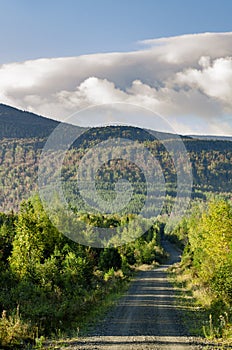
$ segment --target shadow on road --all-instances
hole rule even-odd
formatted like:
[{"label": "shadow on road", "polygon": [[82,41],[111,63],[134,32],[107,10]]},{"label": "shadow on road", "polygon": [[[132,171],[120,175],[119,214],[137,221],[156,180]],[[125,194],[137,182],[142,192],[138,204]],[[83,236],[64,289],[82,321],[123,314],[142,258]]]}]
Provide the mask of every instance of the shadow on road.
[{"label": "shadow on road", "polygon": [[[201,349],[206,346],[203,339],[196,339],[193,334],[189,334],[183,325],[182,318],[183,313],[188,313],[192,320],[194,315],[190,315],[193,311],[184,307],[182,301],[183,296],[180,290],[175,290],[168,280],[167,269],[173,264],[180,261],[180,251],[168,242],[163,241],[162,245],[169,254],[166,264],[152,270],[139,272],[125,296],[120,299],[118,303],[96,327],[87,336],[76,341],[67,343],[68,349],[101,350],[105,349],[120,350],[128,349],[129,350],[148,349],[159,350],[157,349],[188,350]],[[213,346],[207,349],[213,349]]]},{"label": "shadow on road", "polygon": [[186,336],[186,331],[181,322],[181,312],[185,311],[183,306],[176,304],[176,295],[180,301],[181,299],[180,291],[174,291],[172,285],[168,282],[167,273],[167,268],[180,260],[180,252],[168,242],[163,242],[163,246],[169,254],[169,258],[166,264],[153,270],[145,271],[141,271],[137,276],[135,280],[131,285],[127,294],[120,300],[118,304],[99,325],[93,333],[94,336],[100,335],[107,336],[142,336],[177,337]]}]

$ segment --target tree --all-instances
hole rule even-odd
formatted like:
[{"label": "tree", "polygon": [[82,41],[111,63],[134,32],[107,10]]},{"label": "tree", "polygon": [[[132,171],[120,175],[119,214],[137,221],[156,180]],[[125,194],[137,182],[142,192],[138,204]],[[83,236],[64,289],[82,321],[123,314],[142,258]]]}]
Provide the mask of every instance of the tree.
[{"label": "tree", "polygon": [[12,254],[10,258],[10,265],[13,271],[17,273],[21,277],[27,276],[32,278],[36,278],[36,265],[41,263],[52,254],[59,235],[56,229],[52,225],[43,209],[42,205],[37,195],[33,199],[23,202],[18,216],[18,220],[16,224],[16,234],[13,243],[13,247]]}]

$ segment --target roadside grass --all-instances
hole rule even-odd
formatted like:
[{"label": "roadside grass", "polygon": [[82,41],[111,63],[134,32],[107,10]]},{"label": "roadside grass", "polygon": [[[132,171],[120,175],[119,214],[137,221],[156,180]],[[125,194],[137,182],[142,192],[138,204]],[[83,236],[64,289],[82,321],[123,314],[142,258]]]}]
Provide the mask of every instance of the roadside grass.
[{"label": "roadside grass", "polygon": [[183,311],[181,313],[183,324],[189,334],[189,335],[199,337],[204,337],[203,329],[201,325],[207,320],[207,316],[205,315],[205,311],[201,305],[197,301],[196,297],[193,295],[192,286],[190,286],[192,279],[189,273],[183,273],[181,267],[181,263],[178,263],[169,268],[169,279],[174,287],[176,294],[176,304],[179,309]]},{"label": "roadside grass", "polygon": [[102,321],[106,315],[109,310],[115,305],[128,289],[136,273],[135,270],[133,274],[130,278],[126,278],[112,283],[112,287],[108,294],[104,295],[97,305],[90,310],[88,314],[84,317],[82,322],[80,323],[79,332],[79,336],[84,336],[92,330],[94,329],[97,323]]},{"label": "roadside grass", "polygon": [[26,323],[22,320],[19,311],[19,306],[18,306],[14,315],[8,316],[6,311],[4,310],[0,319],[0,342],[5,350],[6,349],[11,346],[16,346],[20,348],[24,347],[25,348],[30,348],[34,340],[35,329]]},{"label": "roadside grass", "polygon": [[[232,349],[232,328],[226,320],[227,315],[228,314],[221,309],[221,314],[219,317],[214,315],[218,313],[216,309],[218,306],[214,296],[207,287],[201,285],[197,279],[193,277],[191,272],[184,264],[180,262],[169,268],[169,279],[176,291],[176,306],[182,310],[181,315],[183,324],[189,335],[201,339],[205,343],[204,348],[208,350],[215,350]],[[229,326],[223,330],[223,337],[220,331],[220,325],[227,322]]]}]

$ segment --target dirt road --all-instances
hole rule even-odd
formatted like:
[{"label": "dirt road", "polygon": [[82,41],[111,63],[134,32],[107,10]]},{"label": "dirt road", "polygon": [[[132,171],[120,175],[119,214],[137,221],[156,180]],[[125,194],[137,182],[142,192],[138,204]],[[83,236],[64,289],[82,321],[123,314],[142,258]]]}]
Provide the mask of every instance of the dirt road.
[{"label": "dirt road", "polygon": [[169,242],[164,242],[164,247],[171,256],[167,264],[153,270],[143,271],[138,274],[135,280],[131,285],[127,294],[119,301],[118,305],[109,312],[105,318],[88,337],[82,338],[75,342],[67,344],[65,349],[80,350],[127,350],[150,349],[191,350],[204,348],[190,335],[188,335],[181,322],[181,307],[174,302],[175,294],[173,287],[168,281],[167,276],[167,268],[179,260],[179,253]]}]

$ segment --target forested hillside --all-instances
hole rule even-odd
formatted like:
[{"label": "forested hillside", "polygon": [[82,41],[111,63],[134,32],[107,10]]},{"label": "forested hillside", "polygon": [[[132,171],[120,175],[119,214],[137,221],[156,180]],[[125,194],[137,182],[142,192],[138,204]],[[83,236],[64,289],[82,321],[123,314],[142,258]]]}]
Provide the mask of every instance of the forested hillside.
[{"label": "forested hillside", "polygon": [[24,138],[41,137],[45,137],[49,135],[58,124],[58,122],[54,120],[42,117],[32,113],[26,111],[22,111],[12,107],[6,105],[0,104],[0,139],[5,138]]},{"label": "forested hillside", "polygon": [[[47,138],[41,137],[36,137],[32,138],[5,138],[0,141],[0,210],[6,212],[12,210],[17,210],[22,199],[27,198],[37,189],[37,174],[40,155]],[[230,193],[232,190],[232,142],[228,141],[197,140],[189,138],[184,138],[183,140],[189,155],[192,167],[193,177],[193,197],[205,197],[208,192],[217,192]],[[176,182],[177,170],[173,163],[172,157],[165,149],[165,147],[148,133],[137,128],[123,127],[109,127],[100,129],[93,129],[83,134],[73,146],[67,151],[62,170],[62,176],[68,186],[72,188],[77,171],[77,165],[79,161],[88,150],[92,149],[92,155],[94,160],[94,146],[111,135],[111,137],[126,137],[135,140],[144,145],[156,158],[160,163],[166,184],[167,195],[175,197]],[[132,164],[122,160],[112,161],[98,172],[99,179],[104,180],[107,187],[118,179],[125,177],[131,182],[136,184],[135,191],[139,189],[140,184],[144,181],[141,171]],[[185,167],[184,160],[180,158],[178,161],[180,167]],[[125,155],[130,152],[130,148],[125,149]],[[114,153],[117,158],[117,146]],[[54,161],[56,156],[54,153]]]},{"label": "forested hillside", "polygon": [[[0,109],[0,123],[1,127],[0,149],[0,277],[3,282],[0,289],[0,345],[15,348],[23,343],[34,342],[41,335],[58,335],[62,332],[71,332],[84,323],[89,316],[109,296],[123,289],[137,265],[161,263],[166,255],[160,243],[165,231],[169,238],[185,248],[185,254],[180,268],[182,276],[186,274],[208,299],[208,313],[212,312],[214,320],[205,327],[206,335],[224,336],[231,333],[231,234],[232,220],[230,200],[232,189],[232,142],[225,140],[200,140],[189,137],[182,137],[174,142],[184,142],[191,164],[193,176],[192,198],[195,199],[186,215],[177,227],[166,225],[167,215],[162,215],[156,220],[149,221],[150,216],[154,220],[159,183],[152,183],[150,201],[143,219],[139,214],[146,200],[147,189],[145,176],[137,163],[144,162],[144,170],[149,173],[153,165],[150,158],[141,152],[141,146],[149,151],[159,163],[165,184],[165,190],[162,194],[164,202],[161,214],[170,213],[177,193],[177,180],[178,172],[186,167],[186,159],[180,154],[176,163],[173,160],[173,152],[167,152],[168,144],[173,142],[173,135],[158,133],[127,126],[110,126],[86,130],[68,149],[63,160],[60,173],[62,189],[75,216],[78,225],[76,234],[94,236],[94,227],[111,228],[127,225],[123,233],[127,237],[134,237],[135,232],[140,233],[137,239],[119,247],[112,246],[102,249],[85,246],[68,239],[51,223],[36,192],[38,191],[38,172],[42,151],[50,133],[58,124],[54,121],[2,105]],[[80,196],[76,178],[81,160],[85,159],[84,178],[86,195],[90,192],[88,180],[95,165],[102,159],[97,152],[97,145],[104,140],[127,139],[134,141],[133,149],[129,143],[122,151],[116,141],[110,150],[105,149],[109,161],[103,163],[95,175],[96,186],[104,201],[114,197],[115,183],[122,179],[127,179],[132,186],[133,196],[126,208],[117,213],[103,214],[90,209]],[[52,179],[56,175],[55,166],[60,154],[59,148],[50,151],[48,174]],[[207,202],[212,195],[219,194],[224,200]],[[89,224],[90,230],[86,233],[83,228],[82,222]],[[132,154],[134,162],[127,161]],[[109,200],[108,209],[113,209]],[[64,130],[69,133],[70,125]],[[89,194],[90,204],[92,199]]]}]

